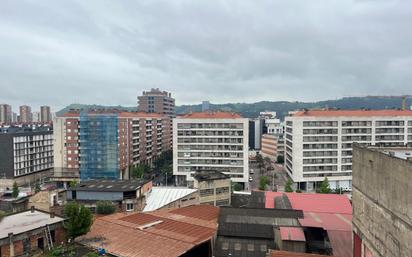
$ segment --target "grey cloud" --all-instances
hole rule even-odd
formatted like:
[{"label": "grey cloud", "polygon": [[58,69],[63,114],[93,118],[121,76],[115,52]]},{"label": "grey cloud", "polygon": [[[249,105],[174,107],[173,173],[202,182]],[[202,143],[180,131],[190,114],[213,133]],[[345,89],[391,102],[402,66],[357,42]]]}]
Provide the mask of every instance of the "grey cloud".
[{"label": "grey cloud", "polygon": [[333,98],[349,95],[384,94],[401,94],[410,93],[412,57],[412,33],[410,29],[412,5],[409,1],[352,1],[342,0],[320,1],[235,1],[187,1],[181,0],[159,1],[15,1],[9,0],[0,2],[0,102],[7,102],[14,105],[29,104],[36,106],[47,104],[60,108],[73,102],[105,104],[135,105],[137,96],[141,91],[153,87],[160,87],[173,93],[179,104],[194,103],[207,99],[217,103],[226,102],[250,102],[262,100],[313,100]]}]

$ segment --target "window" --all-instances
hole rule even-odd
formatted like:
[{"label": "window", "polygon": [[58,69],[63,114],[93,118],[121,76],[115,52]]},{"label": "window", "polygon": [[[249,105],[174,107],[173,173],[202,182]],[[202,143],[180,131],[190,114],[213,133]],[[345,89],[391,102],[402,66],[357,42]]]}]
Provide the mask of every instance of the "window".
[{"label": "window", "polygon": [[133,211],[134,209],[134,204],[132,203],[127,203],[126,206],[126,211]]},{"label": "window", "polygon": [[203,189],[205,190],[200,190],[200,195],[201,197],[213,195],[214,194],[214,190],[212,189]]}]

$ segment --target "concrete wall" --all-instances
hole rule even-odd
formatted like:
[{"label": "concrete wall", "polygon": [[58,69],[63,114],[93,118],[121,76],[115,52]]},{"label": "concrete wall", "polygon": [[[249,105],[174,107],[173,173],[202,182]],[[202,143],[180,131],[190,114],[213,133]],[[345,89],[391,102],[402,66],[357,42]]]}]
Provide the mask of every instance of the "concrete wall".
[{"label": "concrete wall", "polygon": [[355,146],[353,154],[353,218],[354,231],[362,240],[362,256],[370,256],[365,254],[370,251],[372,256],[389,257],[411,256],[412,250],[412,187],[411,183],[412,179],[412,162],[390,156],[376,150],[372,150]]},{"label": "concrete wall", "polygon": [[[209,203],[213,202],[215,206],[218,206],[216,201],[223,200],[228,200],[228,205],[232,204],[231,203],[231,181],[229,178],[227,179],[212,180],[202,181],[198,182],[195,178],[194,183],[194,188],[198,189],[199,191],[199,198],[200,204]],[[205,196],[201,196],[200,191],[207,189],[212,189],[214,193],[211,195]],[[216,189],[218,188],[228,188],[228,192],[226,193],[217,194]]]}]

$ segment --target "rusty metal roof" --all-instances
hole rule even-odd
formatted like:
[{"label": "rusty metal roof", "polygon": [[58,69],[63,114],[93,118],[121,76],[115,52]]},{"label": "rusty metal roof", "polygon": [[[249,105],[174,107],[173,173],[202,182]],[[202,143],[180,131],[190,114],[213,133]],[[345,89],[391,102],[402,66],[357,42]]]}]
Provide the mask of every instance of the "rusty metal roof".
[{"label": "rusty metal roof", "polygon": [[177,209],[156,211],[147,213],[121,214],[115,214],[98,218],[95,220],[89,233],[79,239],[79,242],[88,246],[96,248],[101,247],[105,248],[108,253],[118,256],[131,257],[135,257],[142,256],[146,257],[157,256],[179,256],[200,244],[211,239],[216,234],[217,220],[219,209],[213,206],[196,205]]}]

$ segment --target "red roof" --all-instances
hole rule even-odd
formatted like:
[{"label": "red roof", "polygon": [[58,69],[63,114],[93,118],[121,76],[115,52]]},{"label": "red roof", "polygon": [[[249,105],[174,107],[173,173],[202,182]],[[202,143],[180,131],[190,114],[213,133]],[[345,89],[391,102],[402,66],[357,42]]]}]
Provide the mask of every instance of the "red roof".
[{"label": "red roof", "polygon": [[[149,257],[154,256],[180,256],[200,244],[211,239],[216,233],[218,212],[218,208],[213,206],[207,206],[197,205],[175,210],[162,210],[146,213],[142,213],[124,214],[120,213],[97,218],[94,222],[89,233],[79,238],[79,242],[88,246],[96,248],[103,246],[107,252],[116,256],[134,257],[141,256]],[[205,217],[204,212],[209,214]]]},{"label": "red roof", "polygon": [[412,116],[412,111],[410,110],[310,110],[306,111],[299,111],[293,114],[293,116],[298,116],[302,117],[309,116],[323,116],[327,117],[334,116],[352,116],[350,117],[357,116],[365,117],[368,116]]},{"label": "red roof", "polygon": [[[322,212],[331,213],[352,214],[352,207],[346,195],[330,194],[321,194],[299,193],[285,193],[291,203],[293,209],[300,210],[307,212]],[[275,208],[274,203],[274,198],[283,194],[282,192],[272,192],[266,191],[266,200],[265,204],[266,208]]]},{"label": "red roof", "polygon": [[223,112],[220,111],[216,112],[195,112],[182,115],[177,118],[188,119],[229,119],[242,118],[242,116],[236,113],[230,112]]},{"label": "red roof", "polygon": [[281,239],[285,241],[306,241],[306,239],[302,228],[300,227],[280,227],[280,231]]},{"label": "red roof", "polygon": [[322,228],[326,230],[331,230],[352,231],[352,214],[327,213],[313,212],[304,212],[304,219],[299,219],[299,223],[304,227],[318,227]]},{"label": "red roof", "polygon": [[348,246],[352,246],[352,231],[340,231],[328,230],[327,232],[333,251],[333,256],[349,257],[353,255],[353,248]]}]

